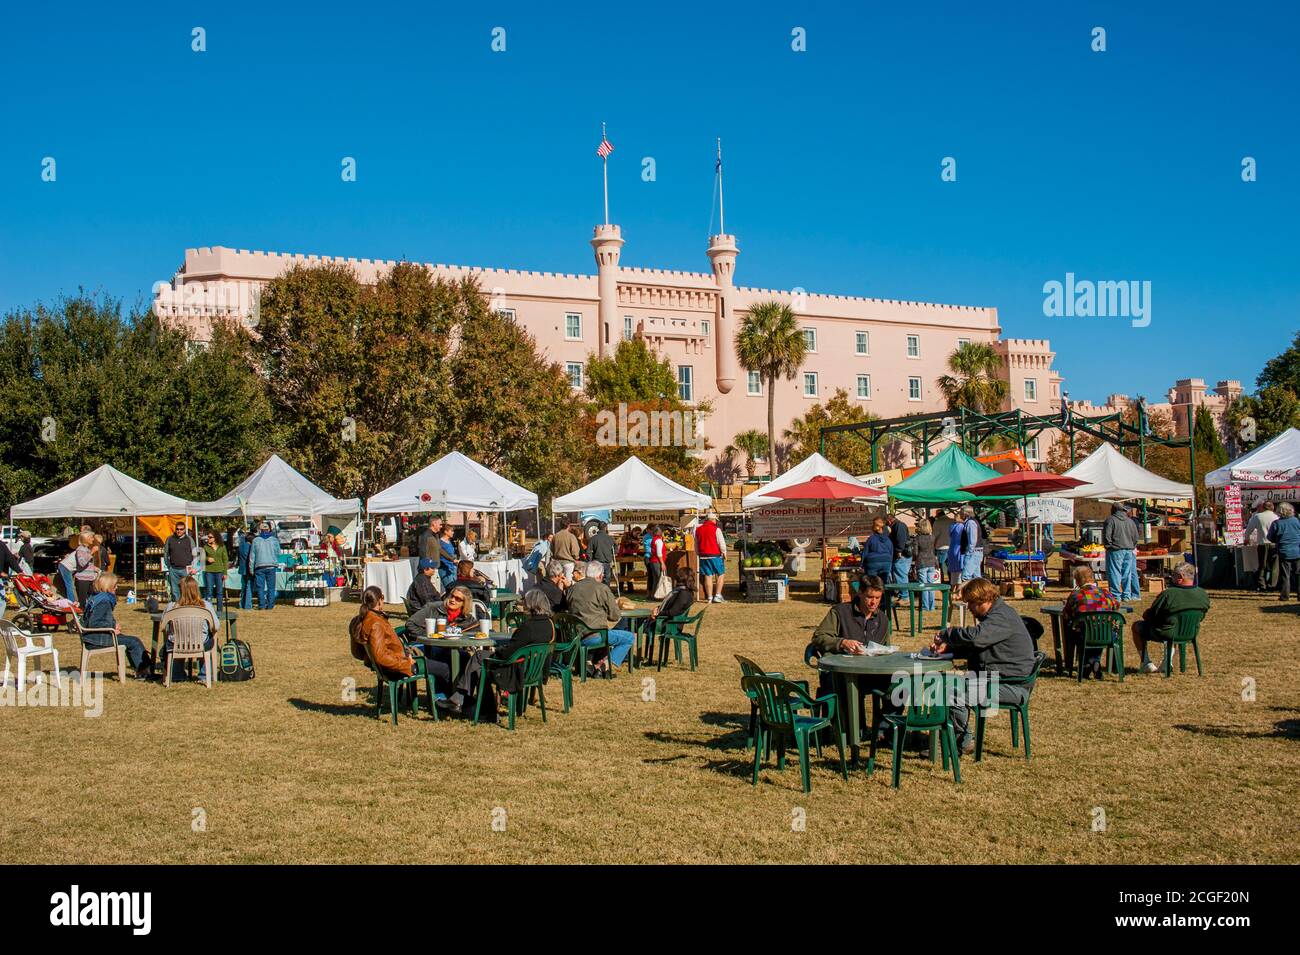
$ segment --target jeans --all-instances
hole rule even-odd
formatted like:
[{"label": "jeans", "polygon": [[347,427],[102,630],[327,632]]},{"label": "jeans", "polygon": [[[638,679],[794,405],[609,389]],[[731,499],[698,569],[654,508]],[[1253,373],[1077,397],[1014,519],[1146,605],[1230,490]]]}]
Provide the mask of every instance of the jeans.
[{"label": "jeans", "polygon": [[64,595],[67,599],[75,601],[77,597],[73,573],[61,564],[58,566],[59,576],[63,586]]},{"label": "jeans", "polygon": [[1294,589],[1300,599],[1300,558],[1289,558],[1279,555],[1279,587],[1281,599],[1287,599]]},{"label": "jeans", "polygon": [[[635,638],[633,632],[628,629],[621,629],[625,621],[619,621],[619,629],[609,629],[608,634],[608,640],[610,648],[609,658],[611,667],[617,669],[626,659],[634,643]],[[598,645],[602,638],[598,635],[593,635],[583,639],[582,644],[587,647],[592,647]]]},{"label": "jeans", "polygon": [[267,610],[273,609],[276,597],[276,576],[277,568],[273,566],[257,567],[255,573],[259,605],[260,609]]},{"label": "jeans", "polygon": [[167,569],[167,574],[169,590],[173,602],[179,602],[180,598],[180,580],[187,575],[188,568],[177,568],[169,566]]},{"label": "jeans", "polygon": [[241,578],[240,609],[247,610],[253,609],[253,600],[255,584],[253,573],[250,571],[241,571]]},{"label": "jeans", "polygon": [[1105,559],[1106,573],[1111,592],[1118,600],[1137,600],[1140,596],[1140,589],[1137,578],[1135,550],[1107,549]]},{"label": "jeans", "polygon": [[[126,650],[127,656],[132,666],[137,672],[141,670],[145,656],[145,650],[142,642],[139,638],[124,634],[117,634],[117,643]],[[92,633],[82,637],[83,646],[92,649],[112,647],[112,639],[108,634]]]},{"label": "jeans", "polygon": [[224,602],[224,592],[225,572],[204,572],[203,576],[204,592],[204,597],[212,602],[217,610],[221,610]]},{"label": "jeans", "polygon": [[982,548],[976,548],[962,555],[961,578],[963,582],[973,580],[981,576],[983,553]]},{"label": "jeans", "polygon": [[[949,704],[949,711],[952,718],[959,745],[968,737],[973,737],[973,731],[969,726],[969,708],[966,702],[955,701]],[[1026,686],[1020,685],[1007,685],[999,682],[997,700],[1000,705],[1013,704],[1022,704],[1029,698],[1030,692]]]},{"label": "jeans", "polygon": [[[917,568],[918,582],[930,584],[936,584],[940,582],[940,575],[938,566]],[[935,609],[935,599],[936,595],[934,591],[924,591],[920,594],[922,610],[931,611]]]},{"label": "jeans", "polygon": [[908,583],[909,577],[909,573],[912,567],[913,559],[909,557],[900,557],[893,560],[892,571],[892,582],[896,584],[904,584]]}]

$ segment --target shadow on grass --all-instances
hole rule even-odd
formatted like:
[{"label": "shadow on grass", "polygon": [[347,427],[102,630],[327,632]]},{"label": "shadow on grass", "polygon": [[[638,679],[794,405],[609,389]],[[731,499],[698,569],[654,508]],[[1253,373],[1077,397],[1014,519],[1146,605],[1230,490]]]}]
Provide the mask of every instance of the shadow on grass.
[{"label": "shadow on grass", "polygon": [[[299,698],[290,698],[287,702],[296,709],[303,711],[338,716],[361,717],[374,721],[376,717],[375,704],[372,692],[368,701],[364,701],[362,693],[358,693],[357,701],[350,703],[327,703]],[[399,716],[409,716],[409,707],[399,711]]]},{"label": "shadow on grass", "polygon": [[1300,616],[1300,601],[1289,601],[1285,603],[1279,601],[1272,604],[1263,604],[1259,609],[1262,613],[1271,614],[1290,614],[1294,616]]},{"label": "shadow on grass", "polygon": [[1277,721],[1271,731],[1255,730],[1229,726],[1204,726],[1188,724],[1176,724],[1175,728],[1200,735],[1228,739],[1271,739],[1276,738],[1300,740],[1300,719]]}]

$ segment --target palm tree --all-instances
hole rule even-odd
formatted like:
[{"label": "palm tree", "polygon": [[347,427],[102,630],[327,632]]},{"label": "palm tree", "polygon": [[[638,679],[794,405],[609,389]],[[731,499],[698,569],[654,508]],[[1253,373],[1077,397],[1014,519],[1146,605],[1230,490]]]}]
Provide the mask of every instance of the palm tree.
[{"label": "palm tree", "polygon": [[745,466],[748,479],[752,481],[756,470],[756,460],[769,451],[767,436],[759,431],[751,429],[737,434],[728,450],[734,452],[744,453],[746,457]]},{"label": "palm tree", "polygon": [[774,414],[775,383],[780,378],[793,379],[802,365],[806,354],[805,340],[792,308],[775,300],[756,304],[750,308],[736,335],[737,359],[746,372],[757,372],[765,383],[767,390],[767,434],[769,473],[775,478],[777,472],[776,437]]},{"label": "palm tree", "polygon": [[986,414],[1000,411],[1009,391],[1008,382],[1000,376],[1003,362],[1001,357],[991,345],[984,343],[964,343],[948,356],[947,365],[952,374],[941,376],[936,382],[944,395],[950,410],[957,410],[964,407]]}]

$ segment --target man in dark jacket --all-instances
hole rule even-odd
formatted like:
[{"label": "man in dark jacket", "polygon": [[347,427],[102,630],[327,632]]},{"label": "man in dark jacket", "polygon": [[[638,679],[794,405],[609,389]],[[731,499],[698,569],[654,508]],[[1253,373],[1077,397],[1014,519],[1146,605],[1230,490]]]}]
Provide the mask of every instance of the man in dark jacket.
[{"label": "man in dark jacket", "polygon": [[194,543],[186,533],[187,528],[185,523],[179,522],[175,525],[174,534],[166,538],[165,557],[167,574],[172,601],[178,603],[180,599],[180,580],[188,574],[195,558],[195,550]]},{"label": "man in dark jacket", "polygon": [[1148,645],[1151,641],[1166,642],[1166,654],[1172,651],[1167,642],[1176,634],[1177,614],[1183,611],[1199,611],[1204,615],[1210,609],[1210,602],[1207,592],[1195,585],[1196,569],[1193,565],[1184,562],[1175,566],[1173,585],[1163,591],[1132,626],[1132,638],[1140,655],[1142,670],[1149,673],[1159,672],[1160,667],[1150,660]]},{"label": "man in dark jacket", "polygon": [[[529,592],[533,590],[540,591],[547,596],[553,613],[567,610],[566,590],[567,585],[564,569],[553,562],[548,567],[548,577],[540,580]],[[524,596],[527,597],[527,591]]]},{"label": "man in dark jacket", "polygon": [[435,558],[421,558],[418,564],[417,573],[404,597],[408,616],[415,614],[428,604],[438,601],[442,595],[438,584],[434,583],[440,562]]},{"label": "man in dark jacket", "polygon": [[[993,673],[999,704],[1018,704],[1026,701],[1031,689],[1022,685],[1008,685],[1000,682],[999,677],[1022,678],[1032,674],[1036,660],[1033,641],[1019,614],[1002,600],[996,585],[984,578],[976,578],[963,588],[962,599],[978,623],[974,626],[942,629],[935,637],[931,649],[936,653],[952,652],[956,655],[969,657],[972,671]],[[960,693],[949,705],[961,752],[972,753],[975,746],[973,733],[969,728],[968,705]]]},{"label": "man in dark jacket", "polygon": [[894,550],[892,570],[892,584],[907,584],[913,560],[910,548],[910,532],[906,524],[899,519],[897,515],[890,515],[888,519],[889,529],[889,534]]},{"label": "man in dark jacket", "polygon": [[441,536],[442,524],[441,518],[431,516],[427,526],[420,532],[417,542],[418,555],[421,559],[438,558],[440,551],[439,537]]},{"label": "man in dark jacket", "polygon": [[603,564],[605,572],[605,580],[617,591],[615,574],[616,568],[615,560],[617,545],[614,539],[609,533],[607,523],[601,522],[599,529],[588,541],[588,551],[590,560]]}]

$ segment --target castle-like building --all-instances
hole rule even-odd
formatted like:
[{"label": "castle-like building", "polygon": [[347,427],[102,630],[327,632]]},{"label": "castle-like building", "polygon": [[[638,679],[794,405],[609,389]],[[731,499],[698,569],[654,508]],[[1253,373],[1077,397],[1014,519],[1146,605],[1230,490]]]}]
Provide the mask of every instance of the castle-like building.
[{"label": "castle-like building", "polygon": [[[685,272],[622,266],[624,238],[618,224],[597,225],[591,240],[596,262],[595,276],[427,264],[433,276],[453,281],[475,277],[494,308],[521,324],[536,340],[540,351],[564,368],[574,389],[583,387],[588,356],[609,354],[622,339],[641,338],[673,364],[682,400],[713,404],[703,427],[713,448],[722,450],[740,431],[766,431],[767,384],[738,365],[734,337],[744,315],[755,303],[776,300],[793,306],[808,344],[808,357],[794,379],[776,382],[775,412],[778,435],[817,402],[826,402],[841,388],[863,408],[883,418],[943,410],[946,404],[937,384],[951,353],[965,342],[989,343],[1002,355],[1009,388],[1007,405],[1042,415],[1056,413],[1061,399],[1061,379],[1052,366],[1054,355],[1047,340],[1001,339],[997,309],[776,290],[735,284],[739,248],[734,235],[714,234],[707,245],[709,272]],[[241,250],[217,246],[188,249],[171,285],[157,286],[153,306],[159,318],[185,327],[195,340],[207,340],[214,319],[232,318],[255,326],[257,297],[261,287],[293,266],[343,262],[364,282],[375,282],[396,262]],[[1030,461],[1045,459],[1048,448],[1029,448]]]}]

